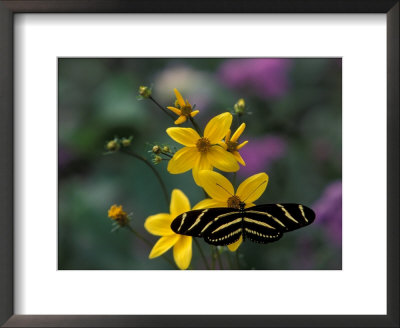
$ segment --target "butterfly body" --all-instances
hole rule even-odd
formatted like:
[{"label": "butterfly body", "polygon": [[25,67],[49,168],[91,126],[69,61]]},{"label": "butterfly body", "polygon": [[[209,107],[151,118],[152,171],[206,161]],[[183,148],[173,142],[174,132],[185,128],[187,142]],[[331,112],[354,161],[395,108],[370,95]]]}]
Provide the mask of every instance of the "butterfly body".
[{"label": "butterfly body", "polygon": [[196,237],[203,237],[206,242],[213,245],[222,246],[232,244],[242,236],[243,240],[249,239],[255,242],[264,244],[274,242],[280,239],[285,232],[291,231],[311,224],[315,218],[315,214],[312,209],[300,204],[266,204],[245,208],[245,203],[240,203],[238,208],[213,208],[189,211],[182,214],[175,218],[171,224],[171,229],[176,233]]}]

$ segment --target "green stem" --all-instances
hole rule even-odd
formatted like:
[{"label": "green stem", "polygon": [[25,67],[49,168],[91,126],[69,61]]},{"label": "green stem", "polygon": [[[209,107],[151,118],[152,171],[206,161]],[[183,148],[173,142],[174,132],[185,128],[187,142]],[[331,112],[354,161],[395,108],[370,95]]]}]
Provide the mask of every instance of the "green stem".
[{"label": "green stem", "polygon": [[[125,226],[127,229],[137,237],[147,244],[151,248],[153,247],[153,243],[152,243],[140,234],[135,230],[134,230],[129,224]],[[164,254],[162,256],[168,263],[172,265],[173,268],[177,268],[176,267],[175,263]]]},{"label": "green stem", "polygon": [[199,242],[198,241],[194,236],[193,238],[194,240],[197,247],[198,247],[199,251],[204,263],[207,270],[211,269],[210,268],[208,264],[207,260],[204,254]]},{"label": "green stem", "polygon": [[221,259],[218,247],[216,245],[215,249],[217,257],[217,259],[220,269],[223,270],[222,260]]},{"label": "green stem", "polygon": [[166,114],[174,121],[175,121],[175,120],[174,116],[170,113],[162,106],[151,96],[149,96],[149,99],[155,104]]},{"label": "green stem", "polygon": [[189,115],[188,116],[189,118],[196,131],[197,131],[200,136],[202,135],[200,128],[193,118]]},{"label": "green stem", "polygon": [[127,229],[140,239],[145,242],[148,246],[153,247],[153,243],[152,243],[144,237],[141,235],[128,224],[128,225],[125,226]]},{"label": "green stem", "polygon": [[241,124],[240,116],[242,116],[240,114],[235,115],[237,116],[237,129]]},{"label": "green stem", "polygon": [[158,172],[150,162],[149,162],[143,157],[131,151],[127,150],[121,150],[121,152],[125,154],[133,157],[142,161],[149,167],[150,167],[153,172],[158,180],[160,184],[164,194],[165,200],[167,204],[167,207],[169,207],[170,203],[169,199],[169,195],[167,191],[166,187],[161,177]]},{"label": "green stem", "polygon": [[213,271],[215,268],[215,260],[216,258],[214,252],[214,248],[215,247],[211,246],[211,257],[212,261],[211,268]]},{"label": "green stem", "polygon": [[160,153],[170,158],[174,157],[173,156],[167,153],[163,152]]},{"label": "green stem", "polygon": [[235,257],[237,269],[241,270],[240,269],[240,263],[239,254],[239,250],[236,250],[235,253]]},{"label": "green stem", "polygon": [[229,250],[225,253],[227,254],[227,259],[230,271],[231,270],[233,269],[233,264],[231,256],[230,252],[231,253]]}]

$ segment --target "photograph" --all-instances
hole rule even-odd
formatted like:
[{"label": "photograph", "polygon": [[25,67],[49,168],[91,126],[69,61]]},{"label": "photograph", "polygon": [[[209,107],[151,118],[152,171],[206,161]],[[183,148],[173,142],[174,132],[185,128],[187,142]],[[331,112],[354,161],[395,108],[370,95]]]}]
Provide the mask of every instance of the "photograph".
[{"label": "photograph", "polygon": [[58,270],[342,270],[342,58],[154,58],[92,58],[58,57]]}]

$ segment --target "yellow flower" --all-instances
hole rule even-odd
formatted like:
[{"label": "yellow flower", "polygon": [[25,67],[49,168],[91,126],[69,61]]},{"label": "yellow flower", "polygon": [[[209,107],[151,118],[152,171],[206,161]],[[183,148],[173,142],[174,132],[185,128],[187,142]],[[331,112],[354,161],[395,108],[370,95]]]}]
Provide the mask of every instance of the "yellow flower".
[{"label": "yellow flower", "polygon": [[[262,195],[266,188],[268,183],[268,175],[265,173],[258,173],[248,178],[241,183],[235,193],[234,188],[227,178],[217,172],[204,170],[199,173],[199,178],[201,185],[203,188],[211,198],[202,200],[193,208],[196,209],[222,207],[229,207],[238,209],[241,202],[245,203],[245,208],[255,206],[253,202],[259,198]],[[241,238],[233,244],[228,245],[228,247],[231,251],[235,251],[240,245],[242,241],[242,236]]]},{"label": "yellow flower", "polygon": [[180,124],[185,122],[189,117],[193,117],[199,113],[199,110],[197,110],[193,111],[191,104],[190,104],[187,99],[186,102],[184,99],[177,89],[175,87],[174,92],[175,94],[177,99],[175,103],[175,107],[170,106],[166,107],[179,116],[179,118],[173,123],[178,124]]},{"label": "yellow flower", "polygon": [[231,130],[229,129],[226,135],[224,140],[221,145],[229,152],[231,152],[236,159],[240,164],[244,166],[246,165],[243,159],[238,151],[239,150],[249,142],[245,141],[240,144],[238,143],[238,139],[243,132],[246,126],[245,123],[242,123],[231,137]]},{"label": "yellow flower", "polygon": [[174,189],[172,192],[170,207],[170,213],[162,213],[150,216],[146,220],[144,225],[147,231],[152,234],[161,237],[153,247],[149,256],[150,259],[157,257],[163,254],[173,247],[173,254],[175,262],[180,269],[184,270],[188,268],[192,257],[192,237],[176,234],[172,230],[170,226],[172,222],[178,215],[191,210],[190,203],[188,199],[182,191],[178,189]]},{"label": "yellow flower", "polygon": [[192,169],[193,177],[197,185],[200,185],[198,179],[198,172],[201,170],[210,170],[214,167],[222,171],[229,172],[234,172],[238,170],[239,166],[234,156],[225,150],[222,146],[218,144],[227,133],[232,121],[232,115],[227,112],[215,117],[209,121],[205,128],[203,138],[192,128],[169,128],[165,131],[175,141],[186,146],[175,153],[173,157],[169,161],[167,169],[172,174],[180,174]]},{"label": "yellow flower", "polygon": [[127,213],[124,211],[123,210],[122,205],[118,206],[114,204],[115,205],[112,205],[108,211],[108,217],[115,221],[120,225],[122,226],[126,225],[129,221],[129,219]]}]

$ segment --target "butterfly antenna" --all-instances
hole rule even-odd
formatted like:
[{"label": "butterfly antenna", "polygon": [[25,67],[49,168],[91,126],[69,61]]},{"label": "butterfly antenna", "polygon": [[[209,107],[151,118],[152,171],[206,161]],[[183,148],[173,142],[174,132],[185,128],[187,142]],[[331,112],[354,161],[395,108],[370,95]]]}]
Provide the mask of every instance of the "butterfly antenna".
[{"label": "butterfly antenna", "polygon": [[233,195],[227,190],[222,186],[221,185],[217,183],[216,185],[220,187],[224,190],[229,194],[232,196],[235,196]]},{"label": "butterfly antenna", "polygon": [[254,189],[248,196],[245,200],[242,201],[245,202],[253,193],[265,183],[268,181],[265,180],[257,186],[258,187]]}]

